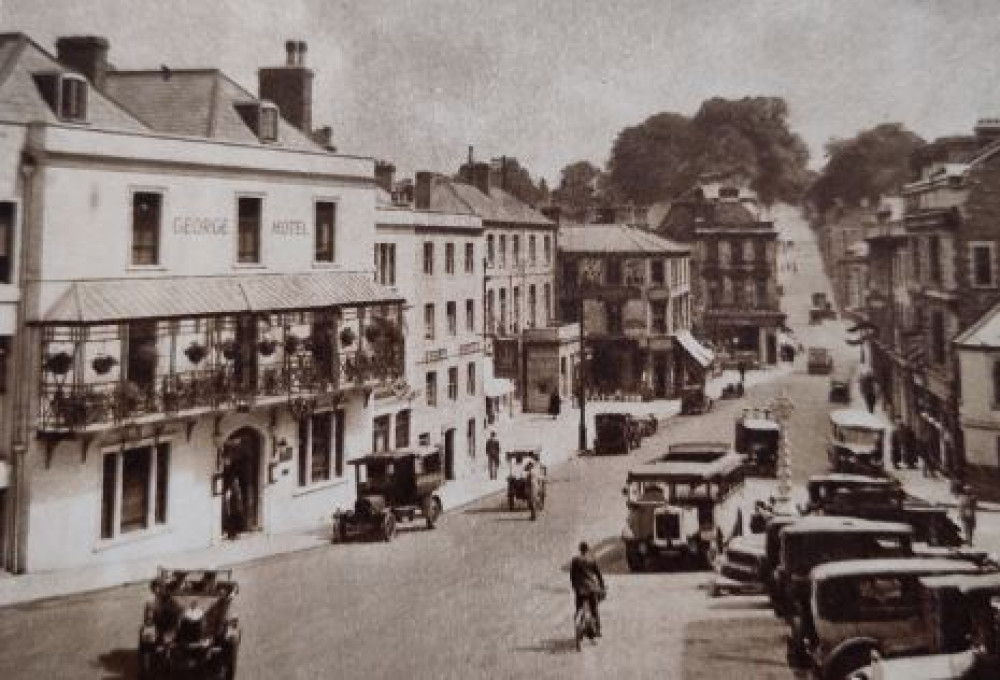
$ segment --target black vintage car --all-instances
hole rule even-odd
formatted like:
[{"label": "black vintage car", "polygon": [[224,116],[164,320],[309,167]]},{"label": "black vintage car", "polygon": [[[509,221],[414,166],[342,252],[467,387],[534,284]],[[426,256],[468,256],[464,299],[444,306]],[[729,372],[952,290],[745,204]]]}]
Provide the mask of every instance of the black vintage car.
[{"label": "black vintage car", "polygon": [[238,619],[230,615],[230,604],[238,589],[230,570],[172,570],[160,568],[157,576],[149,585],[154,597],[146,603],[143,621],[139,633],[139,678],[143,680],[208,674],[228,680],[235,678],[241,634]]},{"label": "black vintage car", "polygon": [[781,428],[770,409],[745,408],[735,423],[734,447],[737,452],[747,457],[747,468],[757,475],[776,477],[781,434]]},{"label": "black vintage car", "polygon": [[349,462],[356,467],[357,499],[353,510],[337,510],[333,516],[333,540],[343,542],[356,537],[376,537],[388,542],[395,536],[398,522],[414,520],[418,515],[423,517],[428,529],[433,529],[443,510],[442,502],[435,492],[446,482],[442,452],[440,446],[422,446],[414,448],[368,455]]},{"label": "black vintage car", "polygon": [[625,413],[603,413],[595,415],[596,436],[594,453],[598,455],[611,454],[628,454],[631,450],[639,447],[642,439],[640,425],[632,415]]}]

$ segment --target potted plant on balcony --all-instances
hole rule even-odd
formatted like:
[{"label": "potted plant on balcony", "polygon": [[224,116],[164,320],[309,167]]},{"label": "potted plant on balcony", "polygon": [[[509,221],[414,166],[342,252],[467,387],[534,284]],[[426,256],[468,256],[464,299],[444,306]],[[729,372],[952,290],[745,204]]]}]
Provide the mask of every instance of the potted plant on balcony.
[{"label": "potted plant on balcony", "polygon": [[117,389],[115,394],[116,414],[118,421],[126,418],[137,410],[142,400],[143,396],[142,389],[134,382],[128,381],[120,384]]},{"label": "potted plant on balcony", "polygon": [[207,350],[205,346],[196,342],[191,342],[184,351],[185,355],[191,363],[197,365],[204,359],[207,354]]},{"label": "potted plant on balcony", "polygon": [[97,356],[92,360],[91,365],[94,371],[99,375],[106,375],[112,368],[118,364],[118,360],[108,354],[102,354]]},{"label": "potted plant on balcony", "polygon": [[73,361],[73,357],[68,353],[64,351],[60,351],[53,354],[49,354],[45,359],[44,366],[46,370],[56,375],[65,375],[71,368]]},{"label": "potted plant on balcony", "polygon": [[364,331],[364,335],[367,342],[371,344],[376,344],[383,336],[383,330],[380,323],[376,322],[366,327]]},{"label": "potted plant on balcony", "polygon": [[236,358],[238,351],[236,343],[232,340],[225,340],[220,346],[220,351],[225,360],[232,361]]},{"label": "potted plant on balcony", "polygon": [[277,344],[275,340],[269,337],[264,337],[257,343],[258,350],[261,356],[268,357],[274,354]]},{"label": "potted plant on balcony", "polygon": [[284,342],[284,350],[286,354],[293,354],[297,352],[301,344],[300,338],[296,334],[289,332],[285,335]]},{"label": "potted plant on balcony", "polygon": [[339,338],[340,342],[343,347],[348,347],[352,345],[356,339],[355,334],[352,328],[348,327],[344,327],[339,334]]}]

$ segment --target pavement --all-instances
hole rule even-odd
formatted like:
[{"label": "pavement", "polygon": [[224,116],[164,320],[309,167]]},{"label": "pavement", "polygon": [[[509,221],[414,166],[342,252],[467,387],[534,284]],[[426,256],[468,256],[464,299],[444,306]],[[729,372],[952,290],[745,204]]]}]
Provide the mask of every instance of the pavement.
[{"label": "pavement", "polygon": [[[103,565],[18,575],[0,573],[0,607],[61,597],[148,581],[154,577],[158,567],[185,568],[225,568],[265,560],[273,556],[311,550],[327,546],[330,540],[330,528],[328,524],[277,534],[253,534],[205,548]],[[543,462],[551,468],[578,456],[579,409],[571,406],[555,419],[544,414],[518,413],[508,421],[496,426],[503,450],[542,445],[544,453]],[[506,474],[502,467],[497,479],[489,480],[484,456],[470,475],[444,485],[440,493],[446,512],[453,512],[478,500],[506,489]],[[588,401],[586,410],[589,440],[593,441],[595,415],[608,412],[624,412],[643,417],[653,414],[662,423],[680,412],[680,400],[656,400],[647,402],[625,401]],[[771,382],[792,373],[792,365],[782,363],[776,367],[746,372],[745,385],[749,396],[754,385]],[[709,380],[706,389],[708,394],[717,395],[726,384],[739,382],[737,371],[727,370]]]}]

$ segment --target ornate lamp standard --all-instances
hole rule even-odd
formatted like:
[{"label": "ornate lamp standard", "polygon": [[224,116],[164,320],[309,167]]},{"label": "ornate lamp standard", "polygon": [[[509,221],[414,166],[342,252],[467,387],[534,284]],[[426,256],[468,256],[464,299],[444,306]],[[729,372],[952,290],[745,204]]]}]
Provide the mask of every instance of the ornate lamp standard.
[{"label": "ornate lamp standard", "polygon": [[771,401],[769,407],[776,416],[781,427],[779,460],[778,465],[778,484],[775,496],[775,512],[790,513],[791,490],[790,453],[788,445],[787,428],[787,422],[794,410],[794,404],[784,390],[780,395]]}]

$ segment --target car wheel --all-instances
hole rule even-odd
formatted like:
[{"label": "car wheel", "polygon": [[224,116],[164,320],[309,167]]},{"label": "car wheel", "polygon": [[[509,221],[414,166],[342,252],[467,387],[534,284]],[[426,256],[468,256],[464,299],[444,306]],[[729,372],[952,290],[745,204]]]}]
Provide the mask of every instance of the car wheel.
[{"label": "car wheel", "polygon": [[630,571],[635,572],[641,572],[645,571],[646,561],[644,556],[636,550],[627,548],[625,553],[626,563]]},{"label": "car wheel", "polygon": [[385,542],[390,542],[396,534],[396,519],[390,512],[384,516],[382,527],[382,537]]},{"label": "car wheel", "polygon": [[827,665],[822,677],[826,680],[849,680],[856,671],[871,663],[872,652],[874,648],[869,645],[863,645],[849,650],[836,657]]}]

